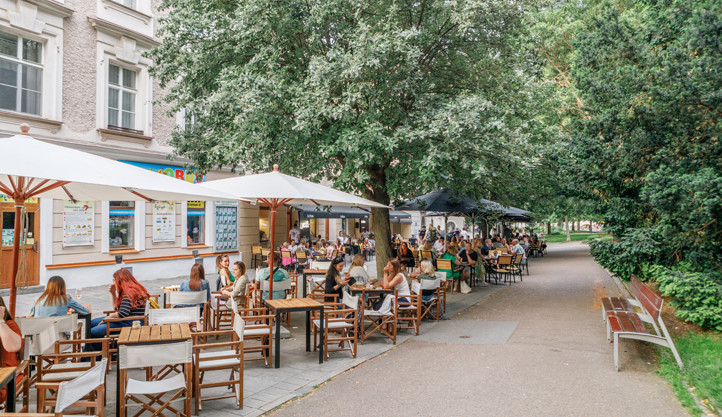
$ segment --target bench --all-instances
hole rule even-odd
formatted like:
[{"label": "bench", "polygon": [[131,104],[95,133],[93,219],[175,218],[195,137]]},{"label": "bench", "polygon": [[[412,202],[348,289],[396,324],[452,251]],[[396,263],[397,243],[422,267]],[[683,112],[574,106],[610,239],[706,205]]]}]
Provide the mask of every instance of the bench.
[{"label": "bench", "polygon": [[[616,297],[602,299],[604,317],[607,331],[607,339],[611,342],[613,336],[614,350],[614,358],[615,370],[619,370],[619,338],[634,339],[652,343],[670,348],[679,367],[683,369],[683,364],[674,344],[661,317],[661,312],[663,300],[646,285],[639,280],[636,276],[632,275],[630,281],[630,290],[635,299]],[[653,330],[652,334],[646,324],[650,324]]]}]

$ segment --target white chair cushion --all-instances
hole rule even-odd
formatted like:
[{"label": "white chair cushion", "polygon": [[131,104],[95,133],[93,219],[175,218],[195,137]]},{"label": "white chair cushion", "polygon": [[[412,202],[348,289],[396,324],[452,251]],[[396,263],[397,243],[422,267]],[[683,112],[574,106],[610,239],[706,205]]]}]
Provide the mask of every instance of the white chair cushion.
[{"label": "white chair cushion", "polygon": [[45,369],[56,370],[66,369],[68,372],[58,372],[43,374],[42,382],[53,382],[69,380],[73,379],[87,372],[89,368],[90,363],[84,363],[80,364],[76,363],[62,363],[58,364],[53,364]]},{"label": "white chair cushion", "polygon": [[[354,327],[352,323],[344,322],[331,322],[329,323],[328,324],[328,328],[334,329],[345,328],[350,328]],[[320,320],[313,320],[314,325],[318,327],[320,327]]]},{"label": "white chair cushion", "polygon": [[184,374],[181,373],[169,378],[161,380],[147,381],[142,381],[131,379],[128,380],[128,384],[126,390],[126,394],[156,394],[163,393],[178,389],[185,388],[186,386]]},{"label": "white chair cushion", "polygon": [[204,361],[200,362],[200,368],[201,370],[214,367],[223,366],[236,365],[240,365],[240,359],[238,358],[232,359],[234,358],[227,358],[223,359],[208,361]]},{"label": "white chair cushion", "polygon": [[250,336],[254,336],[269,335],[270,333],[267,328],[252,328],[246,327],[243,332],[244,337]]}]

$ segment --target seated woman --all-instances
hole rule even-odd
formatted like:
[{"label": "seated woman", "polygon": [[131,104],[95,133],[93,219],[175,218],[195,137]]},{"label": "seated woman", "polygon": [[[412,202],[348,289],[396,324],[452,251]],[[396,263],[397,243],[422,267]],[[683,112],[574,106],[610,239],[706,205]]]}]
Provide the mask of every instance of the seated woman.
[{"label": "seated woman", "polygon": [[[280,282],[290,280],[290,277],[287,271],[281,267],[280,263],[281,259],[279,253],[274,251],[269,254],[269,257],[272,257],[274,266],[273,273],[273,282]],[[257,282],[268,281],[271,274],[270,267],[267,267],[260,270],[256,279]],[[272,299],[281,299],[286,297],[286,293],[285,290],[274,290],[272,294]],[[269,291],[265,289],[262,293],[262,299],[264,300],[268,299]],[[262,288],[267,286],[267,282],[262,284]]]},{"label": "seated woman", "polygon": [[246,295],[249,289],[254,287],[249,283],[249,279],[246,274],[246,267],[244,263],[240,261],[236,261],[233,266],[231,271],[235,279],[232,289],[223,288],[222,292],[223,294],[230,297],[226,303],[226,305],[229,309],[232,308],[232,304],[231,299],[235,300],[240,309],[246,305],[245,300]]},{"label": "seated woman", "polygon": [[348,272],[348,276],[354,278],[356,283],[364,285],[369,281],[369,277],[367,272],[363,266],[365,262],[364,256],[360,254],[356,254],[353,258],[350,268]]},{"label": "seated woman", "polygon": [[331,264],[326,274],[324,294],[335,294],[338,296],[334,301],[334,297],[326,297],[325,302],[342,302],[344,289],[351,279],[347,278],[342,278],[341,273],[344,267],[344,258],[340,256],[332,260]]},{"label": "seated woman", "polygon": [[454,286],[453,290],[458,292],[459,280],[461,277],[461,271],[456,268],[455,264],[460,261],[456,247],[448,247],[446,253],[440,258],[451,260],[452,266],[452,270],[438,269],[439,272],[446,272],[447,278],[453,280]]},{"label": "seated woman", "polygon": [[[117,310],[106,317],[99,317],[92,320],[90,332],[92,338],[105,338],[107,327],[113,328],[128,327],[132,325],[132,320],[103,322],[107,318],[124,318],[145,315],[146,302],[149,297],[147,290],[141,285],[127,269],[121,268],[113,274],[114,283],[109,286],[109,291],[111,295],[113,307]],[[85,349],[87,351],[95,351],[100,350],[101,345],[98,343],[87,343]]]},{"label": "seated woman", "polygon": [[45,290],[36,301],[30,312],[29,317],[41,317],[64,316],[68,314],[68,309],[72,309],[75,312],[81,315],[86,315],[90,313],[89,310],[66,293],[66,286],[62,277],[58,276],[54,276],[49,279]]},{"label": "seated woman", "polygon": [[363,246],[362,248],[365,259],[370,259],[370,257],[373,252],[373,247],[371,243],[368,238],[365,238],[363,242]]},{"label": "seated woman", "polygon": [[402,242],[398,251],[398,258],[401,264],[405,267],[413,268],[415,264],[414,254],[409,248],[407,242]]},{"label": "seated woman", "polygon": [[391,258],[383,269],[384,275],[380,286],[385,289],[398,289],[398,302],[409,302],[409,298],[405,296],[410,296],[410,292],[407,280],[402,270],[402,266],[400,262],[397,258]]},{"label": "seated woman", "polygon": [[[0,367],[17,367],[19,363],[18,358],[18,352],[22,351],[24,343],[21,331],[8,310],[5,305],[4,300],[0,296]],[[7,398],[7,388],[3,388],[0,392],[0,403],[5,403]],[[18,383],[24,378],[23,373],[16,375],[16,383]]]},{"label": "seated woman", "polygon": [[423,244],[421,247],[422,255],[423,257],[423,252],[427,252],[425,251],[431,252],[432,258],[433,259],[435,259],[438,255],[434,247],[432,242],[428,240],[424,240]]},{"label": "seated woman", "polygon": [[[179,291],[185,292],[206,291],[207,296],[207,300],[211,300],[210,284],[205,278],[205,272],[202,264],[194,264],[191,268],[190,277],[188,280],[184,280],[180,285]],[[178,307],[189,307],[192,305],[178,305]]]},{"label": "seated woman", "polygon": [[[425,259],[420,262],[420,273],[414,278],[420,282],[422,280],[436,280],[436,278],[433,264],[429,259]],[[422,301],[427,302],[431,300],[436,293],[436,290],[431,289],[422,290]]]},{"label": "seated woman", "polygon": [[216,259],[216,266],[217,272],[219,276],[216,287],[216,292],[223,288],[232,286],[233,282],[233,278],[229,270],[230,260],[228,255],[218,255]]}]

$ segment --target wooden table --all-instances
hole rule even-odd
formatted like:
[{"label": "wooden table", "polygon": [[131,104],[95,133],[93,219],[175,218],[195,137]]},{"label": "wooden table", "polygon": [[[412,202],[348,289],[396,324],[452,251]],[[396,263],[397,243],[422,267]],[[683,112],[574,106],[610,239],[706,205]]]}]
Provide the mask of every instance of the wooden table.
[{"label": "wooden table", "polygon": [[[280,332],[281,314],[288,312],[302,311],[306,311],[306,351],[311,351],[311,319],[311,311],[319,311],[321,336],[324,334],[324,325],[323,315],[324,305],[315,300],[308,298],[294,298],[290,299],[284,299],[264,300],[266,306],[274,312],[275,316],[275,349],[274,368],[280,368]],[[323,365],[324,357],[324,348],[322,342],[319,347],[319,363]]]},{"label": "wooden table", "polygon": [[363,342],[366,339],[365,334],[364,318],[366,294],[374,295],[389,294],[393,292],[393,289],[385,289],[381,287],[372,286],[370,289],[367,285],[361,286],[357,286],[356,285],[349,287],[352,294],[360,294],[360,298],[362,305],[360,313],[361,333],[358,340]]},{"label": "wooden table", "polygon": [[[171,324],[147,326],[141,326],[137,328],[127,327],[123,327],[120,332],[117,342],[119,346],[125,344],[160,344],[177,342],[191,339],[190,325],[187,323]],[[116,386],[116,415],[120,415],[121,394],[120,390],[121,384],[121,375],[123,372],[118,368]],[[190,366],[187,366],[186,372],[190,375]]]},{"label": "wooden table", "polygon": [[2,367],[0,370],[0,389],[7,387],[7,413],[14,413],[16,410],[16,367]]},{"label": "wooden table", "polygon": [[307,297],[307,275],[320,275],[324,276],[327,272],[327,270],[314,269],[305,269],[303,273],[303,291],[302,293],[304,298]]}]

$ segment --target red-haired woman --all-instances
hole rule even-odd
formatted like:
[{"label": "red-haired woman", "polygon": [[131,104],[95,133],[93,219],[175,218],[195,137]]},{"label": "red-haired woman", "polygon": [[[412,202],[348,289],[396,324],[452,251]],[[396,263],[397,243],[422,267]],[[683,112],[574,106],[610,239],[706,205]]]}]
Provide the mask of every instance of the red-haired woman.
[{"label": "red-haired woman", "polygon": [[[147,291],[133,276],[128,269],[123,268],[116,271],[113,275],[114,283],[109,286],[109,291],[116,311],[108,315],[107,318],[123,318],[133,316],[141,316],[145,315],[146,300],[150,297]],[[91,321],[91,338],[105,338],[107,325],[111,328],[128,327],[132,325],[132,321],[114,321],[106,323],[104,321],[107,317],[99,317]],[[100,349],[100,344],[88,344],[86,350],[91,351]]]}]

